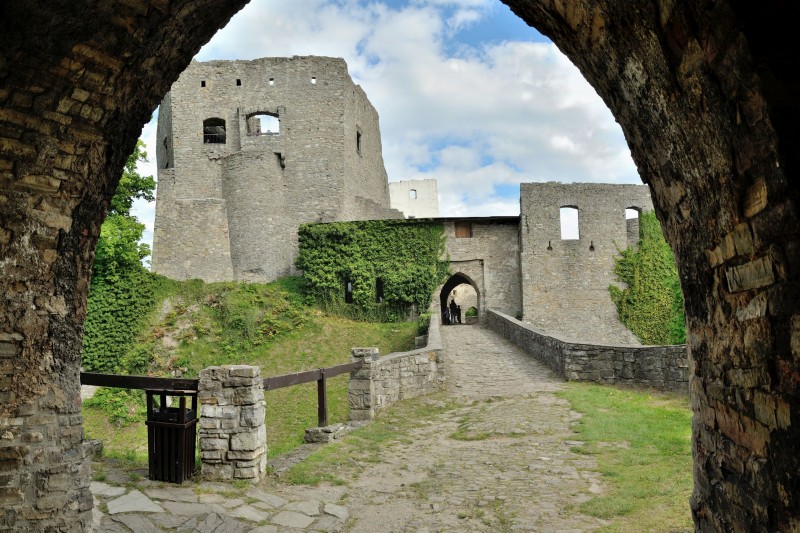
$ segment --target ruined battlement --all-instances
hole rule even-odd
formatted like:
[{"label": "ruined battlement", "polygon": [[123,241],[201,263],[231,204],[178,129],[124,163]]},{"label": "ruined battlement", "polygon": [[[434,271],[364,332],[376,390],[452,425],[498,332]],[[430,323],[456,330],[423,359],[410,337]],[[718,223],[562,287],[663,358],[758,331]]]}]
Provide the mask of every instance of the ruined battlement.
[{"label": "ruined battlement", "polygon": [[311,56],[233,61],[192,62],[163,99],[159,114],[157,139],[158,188],[152,262],[154,272],[178,279],[269,281],[294,272],[293,262],[297,252],[297,229],[302,223],[403,217],[390,207],[388,182],[382,158],[379,117],[363,90],[350,79],[344,59]]}]

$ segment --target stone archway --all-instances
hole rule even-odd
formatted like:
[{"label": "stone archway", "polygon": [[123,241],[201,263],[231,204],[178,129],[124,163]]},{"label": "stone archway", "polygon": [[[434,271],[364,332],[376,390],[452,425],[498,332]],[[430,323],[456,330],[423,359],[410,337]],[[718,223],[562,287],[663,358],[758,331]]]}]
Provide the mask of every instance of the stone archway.
[{"label": "stone archway", "polygon": [[[787,530],[800,528],[800,459],[794,449],[800,438],[800,298],[800,244],[797,182],[800,134],[796,75],[800,60],[791,45],[800,4],[789,2],[752,3],[733,0],[632,1],[628,0],[505,0],[519,16],[551,38],[571,58],[610,107],[624,132],[641,175],[651,188],[656,211],[677,258],[685,295],[693,378],[695,489],[692,505],[697,530]],[[88,464],[83,450],[78,383],[81,332],[94,245],[122,166],[149,114],[201,45],[246,2],[239,0],[81,1],[8,0],[0,8],[0,295],[0,528],[74,530],[88,525],[90,504]]]},{"label": "stone archway", "polygon": [[[457,272],[450,277],[443,285],[439,292],[440,308],[443,314],[449,303],[453,292],[458,286],[466,285],[473,289],[476,295],[475,302],[475,306],[478,311],[479,317],[483,311],[483,307],[481,300],[483,292],[479,286],[467,275],[461,272]],[[461,305],[461,323],[467,322],[464,320],[467,308]],[[442,323],[445,324],[444,320]]]}]

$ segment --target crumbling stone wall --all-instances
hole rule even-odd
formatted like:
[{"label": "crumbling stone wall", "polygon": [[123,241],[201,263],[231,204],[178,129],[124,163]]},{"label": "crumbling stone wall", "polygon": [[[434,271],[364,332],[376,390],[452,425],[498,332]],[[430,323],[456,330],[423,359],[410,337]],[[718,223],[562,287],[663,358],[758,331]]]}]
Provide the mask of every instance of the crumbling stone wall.
[{"label": "crumbling stone wall", "polygon": [[[232,280],[269,281],[295,272],[293,263],[297,253],[297,227],[310,222],[403,217],[399,212],[390,209],[387,176],[383,165],[378,115],[361,88],[352,82],[343,59],[322,57],[295,57],[234,61],[191,62],[161,103],[157,136],[158,188],[152,262],[154,271],[176,279],[199,278],[209,281]],[[204,120],[224,120],[224,143],[212,135],[204,135]],[[280,121],[274,132],[264,134],[256,126],[257,115],[272,115]]]},{"label": "crumbling stone wall", "polygon": [[540,331],[499,311],[490,309],[486,314],[483,322],[486,326],[510,340],[544,363],[560,376],[569,381],[582,381],[613,385],[642,386],[689,394],[688,352],[685,345],[666,346],[607,345],[595,343],[578,342]]},{"label": "crumbling stone wall", "polygon": [[[784,531],[800,528],[800,491],[797,487],[800,391],[800,220],[797,175],[800,170],[800,113],[795,82],[800,60],[793,47],[800,6],[797,2],[735,2],[731,0],[504,0],[525,21],[550,37],[584,74],[620,122],[641,176],[651,188],[655,209],[676,256],[686,300],[694,422],[695,493],[691,504],[698,531]],[[23,530],[79,530],[88,523],[88,470],[80,441],[78,377],[81,334],[93,248],[121,169],[146,120],[199,47],[245,3],[238,0],[175,0],[153,1],[8,0],[0,5],[0,296],[0,333],[2,372],[0,379],[1,528]]]},{"label": "crumbling stone wall", "polygon": [[[521,216],[520,231],[523,320],[534,327],[548,333],[600,344],[639,344],[638,338],[620,322],[608,289],[609,284],[619,285],[613,272],[616,257],[628,244],[628,236],[625,209],[653,210],[648,188],[640,185],[617,185],[582,183],[522,183],[520,191]],[[580,238],[569,241],[561,238],[561,207],[577,207]]]}]

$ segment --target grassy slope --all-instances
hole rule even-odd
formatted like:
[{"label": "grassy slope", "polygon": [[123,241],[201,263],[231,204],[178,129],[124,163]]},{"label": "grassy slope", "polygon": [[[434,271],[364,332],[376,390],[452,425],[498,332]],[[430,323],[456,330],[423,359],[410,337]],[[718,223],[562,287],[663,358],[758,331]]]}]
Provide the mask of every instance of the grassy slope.
[{"label": "grassy slope", "polygon": [[627,532],[677,532],[690,531],[693,527],[688,503],[692,489],[691,414],[687,398],[680,396],[619,389],[612,387],[582,384],[571,384],[561,395],[572,403],[574,409],[583,414],[577,428],[584,445],[574,450],[596,456],[599,469],[608,485],[609,491],[581,505],[581,511],[612,522],[600,531]]},{"label": "grassy slope", "polygon": [[[251,364],[260,366],[263,377],[278,375],[349,362],[351,348],[355,346],[378,346],[382,354],[412,349],[417,323],[382,324],[357,322],[329,315],[303,304],[293,280],[272,284],[203,284],[195,281],[176,283],[165,294],[171,303],[158,306],[138,344],[139,352],[149,354],[156,361],[146,369],[151,375],[168,375],[171,370],[180,369],[186,377],[195,377],[202,368],[217,364]],[[278,455],[302,443],[304,429],[317,426],[316,383],[312,383],[265,393],[269,456]],[[102,439],[109,454],[146,461],[146,428],[142,422],[114,429],[100,408],[83,406],[86,437]],[[350,416],[347,401],[348,375],[328,380],[329,422],[344,421]]]}]

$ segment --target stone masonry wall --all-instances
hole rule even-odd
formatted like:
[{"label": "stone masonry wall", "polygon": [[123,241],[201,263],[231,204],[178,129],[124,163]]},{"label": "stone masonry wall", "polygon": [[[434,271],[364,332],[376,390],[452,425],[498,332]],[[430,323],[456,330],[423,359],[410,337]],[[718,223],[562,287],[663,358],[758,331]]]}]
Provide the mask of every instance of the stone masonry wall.
[{"label": "stone masonry wall", "polygon": [[649,387],[680,392],[688,395],[689,361],[686,345],[666,346],[643,346],[590,344],[570,341],[559,337],[542,333],[532,327],[496,310],[488,310],[483,321],[485,325],[516,344],[542,361],[560,376],[569,381],[584,381],[608,384]]},{"label": "stone masonry wall", "polygon": [[[565,184],[551,183],[521,183],[520,196],[521,207],[520,236],[521,249],[522,303],[524,320],[539,330],[593,343],[608,343],[639,344],[638,340],[619,320],[608,290],[610,284],[620,285],[613,273],[614,261],[619,249],[626,248],[628,240],[625,209],[631,207],[641,210],[653,210],[648,188],[642,185]],[[561,240],[560,207],[578,207],[579,238],[575,240]]]},{"label": "stone masonry wall", "polygon": [[200,406],[199,437],[202,466],[201,473],[205,479],[227,480],[238,479],[259,480],[266,469],[267,452],[264,390],[259,367],[239,365],[204,368],[200,373],[198,396]]},{"label": "stone masonry wall", "polygon": [[391,354],[381,358],[377,348],[352,348],[352,361],[364,361],[362,368],[351,373],[349,391],[350,416],[352,420],[371,420],[378,411],[389,406],[399,400],[415,397],[437,391],[445,382],[444,352],[441,341],[438,305],[434,305],[430,322],[427,346],[421,349]]},{"label": "stone masonry wall", "polygon": [[[446,251],[450,259],[450,270],[455,274],[461,273],[473,281],[478,294],[480,313],[489,308],[500,309],[510,314],[515,314],[521,310],[520,266],[518,218],[514,217],[481,219],[445,220]],[[472,237],[456,237],[455,226],[457,222],[471,225]]]},{"label": "stone masonry wall", "polygon": [[[295,272],[293,263],[297,252],[297,229],[301,223],[378,218],[400,218],[402,214],[389,208],[388,184],[382,158],[378,115],[361,88],[352,82],[343,59],[319,57],[296,57],[233,61],[193,62],[173,85],[163,101],[159,115],[157,150],[159,179],[152,261],[154,271],[178,279],[267,281]],[[225,143],[216,143],[204,136],[203,123],[206,119],[224,119]],[[277,131],[260,132],[251,116],[270,115],[279,120]]]}]

